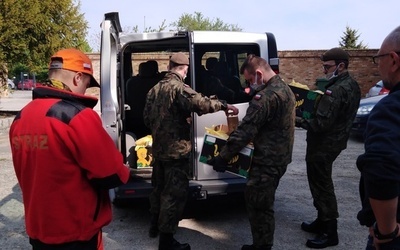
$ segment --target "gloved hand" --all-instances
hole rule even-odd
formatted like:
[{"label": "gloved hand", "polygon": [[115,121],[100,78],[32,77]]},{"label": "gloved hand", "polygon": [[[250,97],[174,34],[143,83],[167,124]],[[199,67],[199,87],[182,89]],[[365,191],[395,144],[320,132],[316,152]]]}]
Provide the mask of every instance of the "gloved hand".
[{"label": "gloved hand", "polygon": [[237,115],[239,112],[238,108],[237,108],[233,105],[227,104],[227,110],[226,108],[225,112],[227,116],[230,115]]},{"label": "gloved hand", "polygon": [[295,125],[296,127],[300,127],[301,129],[302,126],[303,121],[304,123],[304,119],[300,117],[295,117]]},{"label": "gloved hand", "polygon": [[214,157],[207,161],[207,164],[212,165],[214,170],[222,173],[226,171],[227,167],[227,162],[219,155],[215,157]]}]

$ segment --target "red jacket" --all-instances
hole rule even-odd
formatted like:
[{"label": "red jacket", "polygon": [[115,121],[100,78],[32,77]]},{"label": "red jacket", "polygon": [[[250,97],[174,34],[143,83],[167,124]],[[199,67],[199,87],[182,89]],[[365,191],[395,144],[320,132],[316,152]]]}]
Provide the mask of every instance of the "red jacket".
[{"label": "red jacket", "polygon": [[123,158],[110,137],[104,129],[98,114],[92,108],[97,104],[97,99],[65,91],[47,87],[38,87],[33,92],[33,100],[18,113],[10,129],[9,135],[15,171],[22,191],[25,211],[25,220],[27,233],[30,238],[39,240],[48,244],[55,244],[81,240],[88,240],[96,234],[100,229],[111,221],[112,215],[108,189],[115,187],[127,182],[129,177],[129,170],[123,163]]}]

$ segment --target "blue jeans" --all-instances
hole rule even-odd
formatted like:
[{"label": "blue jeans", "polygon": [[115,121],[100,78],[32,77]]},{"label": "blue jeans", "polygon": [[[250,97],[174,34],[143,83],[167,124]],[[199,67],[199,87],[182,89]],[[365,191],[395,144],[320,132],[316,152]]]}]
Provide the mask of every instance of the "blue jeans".
[{"label": "blue jeans", "polygon": [[[389,242],[385,243],[379,245],[380,249],[381,250],[400,250],[400,237],[398,237],[393,240]],[[366,250],[373,250],[377,249],[373,246],[373,238],[370,236],[368,236],[368,240],[366,248]]]}]

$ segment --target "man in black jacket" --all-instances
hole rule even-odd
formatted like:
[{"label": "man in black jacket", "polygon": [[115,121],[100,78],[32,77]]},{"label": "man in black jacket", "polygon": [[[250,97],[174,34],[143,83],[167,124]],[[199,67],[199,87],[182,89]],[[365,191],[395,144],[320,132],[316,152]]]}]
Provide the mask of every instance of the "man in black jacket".
[{"label": "man in black jacket", "polygon": [[360,189],[360,193],[362,201],[362,208],[357,217],[361,225],[369,226],[369,237],[366,250],[381,249],[379,250],[392,249],[400,249],[400,235],[399,231],[400,211],[398,204],[400,192],[400,94],[400,25],[388,35],[383,42],[379,51],[373,58],[374,63],[378,64],[378,68],[385,88],[389,89],[390,93],[375,105],[370,114],[365,133],[365,153],[359,156],[357,160],[357,167],[361,172]]}]

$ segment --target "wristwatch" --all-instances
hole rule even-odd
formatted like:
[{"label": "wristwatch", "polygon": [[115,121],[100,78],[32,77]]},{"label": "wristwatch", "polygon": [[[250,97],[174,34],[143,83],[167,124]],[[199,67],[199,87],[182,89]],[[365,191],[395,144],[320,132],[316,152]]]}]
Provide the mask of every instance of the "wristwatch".
[{"label": "wristwatch", "polygon": [[387,234],[384,235],[379,232],[378,226],[376,222],[373,225],[374,236],[379,240],[385,240],[390,239],[392,240],[396,238],[398,234],[399,230],[399,227],[397,223],[395,230],[391,233]]}]

